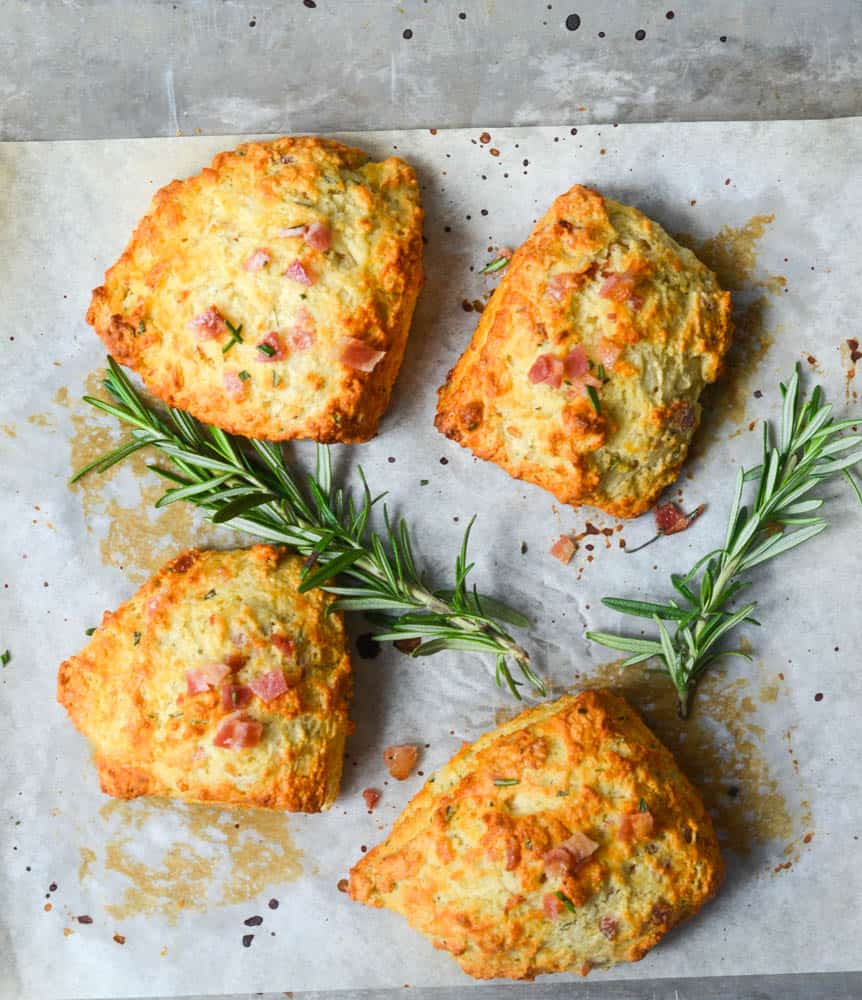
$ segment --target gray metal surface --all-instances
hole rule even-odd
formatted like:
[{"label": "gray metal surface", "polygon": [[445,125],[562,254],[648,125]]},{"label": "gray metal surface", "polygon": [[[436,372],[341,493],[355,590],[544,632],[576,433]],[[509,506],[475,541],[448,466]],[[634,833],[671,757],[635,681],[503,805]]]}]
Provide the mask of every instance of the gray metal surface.
[{"label": "gray metal surface", "polygon": [[[177,0],[5,0],[0,7],[0,139],[100,138],[178,134],[471,126],[627,121],[823,117],[862,113],[862,4],[856,0],[761,2],[725,0],[602,3],[597,0],[424,0],[256,0]],[[475,1000],[528,994],[535,1000],[556,1000],[573,995],[585,1000],[848,1000],[862,996],[862,973],[802,976],[770,976],[604,983],[597,976],[580,985],[477,986],[468,993]],[[410,989],[412,1000],[451,1000],[467,991]],[[338,993],[337,1000],[394,1000],[395,990]],[[306,993],[303,1000],[335,1000],[335,994]]]},{"label": "gray metal surface", "polygon": [[402,0],[298,0],[30,0],[4,0],[0,7],[0,139],[94,138],[209,133],[540,124],[618,121],[823,117],[858,114],[862,77],[862,5],[856,0],[660,0],[615,0]]}]

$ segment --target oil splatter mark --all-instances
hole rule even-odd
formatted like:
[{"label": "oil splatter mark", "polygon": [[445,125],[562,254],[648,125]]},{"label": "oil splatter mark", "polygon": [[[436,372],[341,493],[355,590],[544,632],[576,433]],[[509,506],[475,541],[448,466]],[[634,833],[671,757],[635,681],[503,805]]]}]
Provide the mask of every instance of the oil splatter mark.
[{"label": "oil splatter mark", "polygon": [[[103,563],[123,570],[131,582],[140,583],[182,549],[191,545],[236,544],[237,536],[230,532],[219,532],[211,528],[187,505],[179,503],[158,510],[153,506],[165,491],[161,480],[147,466],[156,456],[143,449],[102,474],[91,473],[71,487],[80,497],[88,532],[99,535],[99,547]],[[64,388],[54,395],[54,403],[70,408],[72,431],[70,442],[70,472],[74,471],[116,447],[127,438],[126,432],[116,420],[101,414],[80,400],[70,404],[68,390]],[[95,371],[88,376],[85,383],[87,395],[104,396],[101,385],[102,371]],[[131,473],[132,484],[120,478]]]},{"label": "oil splatter mark", "polygon": [[17,434],[16,428],[12,425],[8,424],[3,424],[0,428],[6,437],[15,438]]},{"label": "oil splatter mark", "polygon": [[89,864],[100,862],[102,884],[116,888],[119,897],[104,908],[113,919],[122,920],[140,914],[160,914],[173,923],[185,911],[203,912],[210,907],[250,902],[272,885],[295,881],[302,873],[303,854],[293,844],[284,813],[256,810],[233,812],[215,807],[153,799],[130,801],[110,801],[99,812],[108,827],[108,838],[102,856]]},{"label": "oil splatter mark", "polygon": [[82,884],[91,874],[92,867],[98,858],[92,849],[86,847],[82,847],[79,852],[81,857],[81,863],[78,870],[78,879]]},{"label": "oil splatter mark", "polygon": [[738,427],[746,423],[746,405],[751,395],[751,381],[756,377],[761,362],[769,350],[778,331],[769,326],[769,295],[781,295],[786,288],[786,279],[780,275],[769,275],[756,281],[757,245],[774,219],[774,215],[755,215],[740,227],[724,226],[713,236],[699,242],[688,234],[677,234],[676,239],[695,253],[717,276],[721,287],[733,293],[734,337],[725,361],[725,370],[719,382],[707,388],[703,395],[703,422],[694,442],[694,453],[699,453],[707,443],[715,440],[728,422]]},{"label": "oil splatter mark", "polygon": [[[640,712],[661,741],[671,750],[685,773],[698,788],[714,820],[721,845],[744,856],[756,847],[774,840],[789,841],[794,835],[795,825],[786,796],[769,763],[763,747],[766,735],[753,694],[753,682],[745,677],[729,680],[726,672],[715,668],[700,684],[689,719],[682,721],[678,718],[676,692],[665,676],[637,668],[622,668],[620,660],[603,665],[579,680],[579,687],[609,687],[626,697]],[[810,827],[810,816],[802,818],[802,827]]]}]

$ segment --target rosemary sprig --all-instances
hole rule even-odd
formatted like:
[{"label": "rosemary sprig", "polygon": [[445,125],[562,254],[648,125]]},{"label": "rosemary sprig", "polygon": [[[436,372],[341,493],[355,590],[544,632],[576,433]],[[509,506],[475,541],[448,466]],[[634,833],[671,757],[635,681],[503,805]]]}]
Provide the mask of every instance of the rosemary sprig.
[{"label": "rosemary sprig", "polygon": [[367,613],[378,626],[378,641],[420,640],[410,655],[425,656],[444,650],[470,650],[495,656],[496,682],[518,697],[523,681],[513,678],[510,661],[537,694],[545,694],[544,682],[532,669],[527,651],[506,632],[503,622],[522,627],[530,624],[524,616],[467,585],[473,563],[468,562],[467,551],[472,519],[455,560],[453,588],[433,591],[424,582],[416,566],[407,526],[403,520],[393,523],[383,505],[384,538],[370,528],[372,509],[384,495],[372,496],[360,467],[362,498],[359,504],[333,483],[329,448],[318,445],[316,471],[303,486],[286,462],[279,444],[235,437],[172,408],[165,419],[141,396],[115,361],[110,359],[103,384],[116,402],[85,396],[85,401],[133,428],[130,439],[76,472],[72,482],[93,471],[102,473],[141,448],[152,446],[168,459],[173,467],[148,466],[172,484],[155,506],[159,507],[185,500],[206,510],[210,520],[294,549],[307,557],[300,587],[302,592],[318,587],[338,596],[333,607]]},{"label": "rosemary sprig", "polygon": [[[625,614],[653,620],[658,630],[657,640],[588,631],[588,639],[630,654],[622,665],[631,666],[655,657],[676,688],[681,718],[687,715],[690,694],[709,664],[727,654],[751,659],[742,649],[716,650],[717,643],[741,623],[759,624],[752,616],[757,603],[753,601],[732,609],[733,598],[751,582],[740,577],[756,566],[798,546],[826,530],[827,520],[816,514],[824,500],[807,496],[814,488],[837,474],[849,479],[861,503],[862,495],[850,470],[862,460],[862,434],[842,434],[860,423],[859,419],[832,420],[832,404],[824,403],[821,388],[816,386],[808,400],[800,399],[798,365],[787,385],[780,384],[783,401],[780,428],[776,434],[764,423],[762,463],[752,469],[739,471],[724,544],[700,559],[686,575],[671,574],[670,582],[679,596],[663,604],[618,598],[604,598],[603,604]],[[744,488],[749,483],[757,484],[750,506],[742,504]],[[673,635],[665,623],[673,623]]]}]

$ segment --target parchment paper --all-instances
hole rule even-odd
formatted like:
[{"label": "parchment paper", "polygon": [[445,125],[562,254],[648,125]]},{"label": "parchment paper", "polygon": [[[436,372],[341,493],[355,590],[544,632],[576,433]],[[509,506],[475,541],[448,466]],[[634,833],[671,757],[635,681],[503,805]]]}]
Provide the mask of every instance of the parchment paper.
[{"label": "parchment paper", "polygon": [[[608,652],[583,640],[584,628],[629,625],[598,603],[607,594],[662,597],[670,570],[683,570],[721,538],[736,464],[755,461],[761,419],[778,411],[777,382],[800,360],[809,385],[817,377],[841,413],[855,394],[846,339],[858,336],[862,213],[862,120],[837,121],[490,130],[490,142],[477,131],[374,133],[343,136],[379,156],[395,149],[421,173],[427,215],[426,282],[393,404],[376,441],[337,453],[342,470],[362,462],[374,487],[391,489],[394,505],[409,514],[423,563],[442,584],[469,515],[479,513],[473,544],[478,584],[530,613],[535,624],[523,639],[557,692],[607,676]],[[65,485],[73,462],[111,432],[78,401],[105,353],[83,320],[91,290],[120,251],[157,186],[195,171],[236,138],[10,144],[0,147],[0,212],[2,569],[0,643],[12,659],[0,672],[0,927],[0,993],[8,998],[100,997],[469,983],[454,963],[392,915],[354,905],[335,888],[363,847],[377,842],[424,778],[385,783],[380,751],[393,741],[426,744],[419,767],[425,776],[514,707],[477,656],[446,654],[415,663],[392,649],[356,662],[355,735],[350,742],[342,796],[327,815],[272,817],[142,802],[106,807],[86,745],[54,701],[56,666],[87,641],[83,631],[132,593],[151,567],[192,541],[232,543],[184,514],[161,520],[150,509],[156,482],[140,463],[72,492]],[[703,252],[734,287],[741,330],[727,389],[713,395],[712,418],[681,481],[686,507],[705,500],[710,511],[690,531],[630,557],[622,551],[652,534],[649,516],[622,528],[591,510],[560,509],[547,493],[515,481],[442,438],[431,426],[436,389],[468,340],[478,315],[464,306],[484,298],[496,280],[475,274],[498,246],[519,244],[554,196],[576,181],[594,185],[696,242],[711,238]],[[829,486],[829,533],[755,574],[761,629],[748,632],[756,662],[729,661],[700,695],[698,721],[676,724],[691,777],[708,789],[728,846],[729,877],[719,898],[640,963],[595,976],[623,978],[855,969],[862,965],[860,835],[858,592],[862,515],[845,487]],[[565,568],[547,554],[560,532],[583,533],[588,522],[613,534],[583,536],[573,563]],[[379,810],[369,816],[360,794],[368,785],[383,789]],[[641,707],[658,712],[651,694]]]}]

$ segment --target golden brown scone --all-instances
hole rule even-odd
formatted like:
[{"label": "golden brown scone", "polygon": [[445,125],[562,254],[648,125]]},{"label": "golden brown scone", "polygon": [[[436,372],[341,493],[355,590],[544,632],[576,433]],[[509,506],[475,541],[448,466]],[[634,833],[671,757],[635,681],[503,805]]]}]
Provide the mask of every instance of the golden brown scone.
[{"label": "golden brown scone", "polygon": [[350,726],[347,707],[351,684],[351,669],[341,615],[325,613],[331,598],[319,590],[297,593],[302,561],[273,546],[259,545],[236,551],[186,551],[170,562],[115,612],[107,612],[85,649],[60,665],[57,696],[77,727],[93,744],[102,791],[121,798],[158,795],[195,801],[310,812],[327,809],[338,795],[344,747]]},{"label": "golden brown scone", "polygon": [[674,924],[695,913],[718,890],[724,869],[712,824],[697,794],[664,748],[625,701],[607,691],[589,691],[536,706],[464,748],[426,783],[397,820],[388,838],[364,856],[350,872],[349,893],[357,901],[399,912],[439,948],[450,951],[466,973],[477,978],[533,979],[538,974],[588,970],[642,958]]},{"label": "golden brown scone", "polygon": [[577,185],[556,200],[512,258],[480,321],[470,344],[440,390],[435,426],[444,434],[513,475],[549,490],[564,504],[591,504],[619,517],[634,517],[652,506],[663,488],[676,478],[701,415],[698,398],[704,386],[717,378],[731,338],[730,295],[720,289],[712,272],[641,213]]},{"label": "golden brown scone", "polygon": [[374,435],[402,361],[415,301],[422,281],[422,212],[417,181],[411,166],[394,157],[374,163],[362,151],[317,137],[284,138],[268,142],[250,142],[218,155],[199,175],[174,181],[158,192],[122,256],[106,273],[104,285],[94,290],[87,318],[115,359],[139,372],[151,393],[199,418],[234,433],[275,440],[309,438],[327,442],[360,442]]}]

